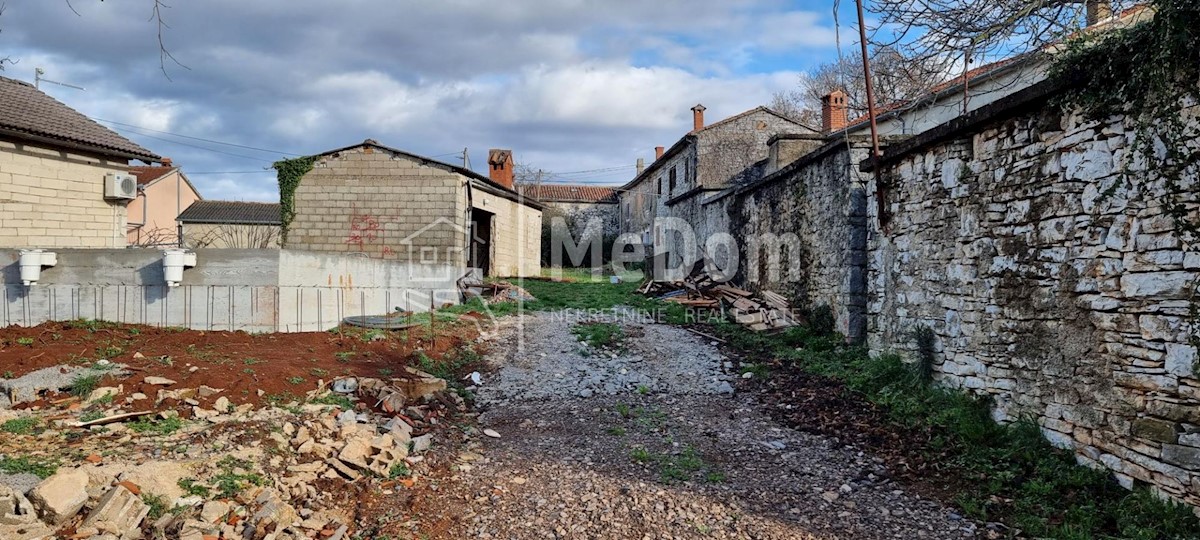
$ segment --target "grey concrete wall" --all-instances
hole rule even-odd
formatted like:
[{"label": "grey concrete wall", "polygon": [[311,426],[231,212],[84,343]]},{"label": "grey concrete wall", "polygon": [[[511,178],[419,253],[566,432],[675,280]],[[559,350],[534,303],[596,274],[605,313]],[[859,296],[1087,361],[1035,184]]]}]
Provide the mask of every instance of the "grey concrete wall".
[{"label": "grey concrete wall", "polygon": [[99,250],[56,250],[58,265],[43,270],[39,284],[26,288],[19,279],[19,250],[0,250],[0,274],[3,278],[3,289],[0,293],[0,324],[30,326],[45,322],[85,318],[159,326],[175,326],[208,330],[282,331],[322,331],[336,326],[345,316],[386,314],[398,309],[426,311],[432,302],[436,306],[457,302],[455,280],[466,272],[464,268],[403,263],[360,257],[273,249],[255,250],[219,249],[197,250],[197,266],[184,271],[181,286],[167,287],[163,278],[161,251],[149,249]]}]

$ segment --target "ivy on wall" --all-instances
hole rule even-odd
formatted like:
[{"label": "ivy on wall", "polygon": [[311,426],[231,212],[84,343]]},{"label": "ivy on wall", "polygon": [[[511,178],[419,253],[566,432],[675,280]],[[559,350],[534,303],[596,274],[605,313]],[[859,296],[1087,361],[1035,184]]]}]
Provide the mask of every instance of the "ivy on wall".
[{"label": "ivy on wall", "polygon": [[315,155],[277,161],[272,166],[277,172],[277,176],[280,193],[281,219],[281,245],[286,248],[289,228],[295,215],[294,200],[294,195],[303,176],[312,170],[316,161]]},{"label": "ivy on wall", "polygon": [[[1200,236],[1200,201],[1195,200],[1200,188],[1200,128],[1197,121],[1200,105],[1200,3],[1196,0],[1150,0],[1147,5],[1154,13],[1152,19],[1125,29],[1084,35],[1069,42],[1067,50],[1055,58],[1051,73],[1074,82],[1060,99],[1064,107],[1081,110],[1089,119],[1100,120],[1123,114],[1135,129],[1129,160],[1125,162],[1123,180],[1127,188],[1139,183],[1161,182],[1164,189],[1163,207],[1172,220],[1185,252],[1194,249]],[[1199,280],[1191,286],[1192,344],[1200,347],[1200,284]],[[1189,108],[1196,112],[1186,116],[1183,111]]]}]

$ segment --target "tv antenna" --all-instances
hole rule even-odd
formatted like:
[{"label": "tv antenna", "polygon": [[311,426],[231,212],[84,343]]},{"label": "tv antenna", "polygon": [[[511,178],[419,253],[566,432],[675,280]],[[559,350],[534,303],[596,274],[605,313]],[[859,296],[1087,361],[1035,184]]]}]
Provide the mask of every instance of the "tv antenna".
[{"label": "tv antenna", "polygon": [[44,78],[45,70],[39,67],[35,69],[35,88],[40,89],[40,83],[45,82],[82,91],[87,91],[84,87],[74,85],[66,83],[55,81]]}]

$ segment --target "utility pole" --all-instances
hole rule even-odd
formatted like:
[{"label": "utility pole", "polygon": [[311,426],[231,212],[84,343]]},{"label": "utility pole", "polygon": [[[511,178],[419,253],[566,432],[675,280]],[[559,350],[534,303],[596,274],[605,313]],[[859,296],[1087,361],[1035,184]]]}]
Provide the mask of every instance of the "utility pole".
[{"label": "utility pole", "polygon": [[462,157],[461,157],[463,164],[463,169],[471,169],[470,164],[468,152],[468,148],[465,147],[462,153]]}]

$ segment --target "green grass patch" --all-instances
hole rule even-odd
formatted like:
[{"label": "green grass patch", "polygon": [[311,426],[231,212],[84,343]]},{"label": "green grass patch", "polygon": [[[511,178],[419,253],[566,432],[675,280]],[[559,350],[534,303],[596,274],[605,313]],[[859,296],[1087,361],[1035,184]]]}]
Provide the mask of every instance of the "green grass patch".
[{"label": "green grass patch", "polygon": [[69,386],[67,387],[67,391],[72,395],[83,398],[86,398],[98,387],[101,377],[98,375],[80,375],[73,379]]},{"label": "green grass patch", "polygon": [[36,418],[30,417],[23,417],[9,420],[0,425],[0,431],[11,434],[18,435],[28,435],[33,434],[40,422]]},{"label": "green grass patch", "polygon": [[590,346],[596,348],[618,348],[625,337],[624,331],[618,324],[602,322],[579,323],[571,328],[571,333]]},{"label": "green grass patch", "polygon": [[97,331],[115,328],[120,325],[111,322],[93,319],[77,319],[64,323],[64,327],[71,329],[82,329],[92,333]]},{"label": "green grass patch", "polygon": [[26,457],[17,457],[5,456],[0,458],[0,472],[11,474],[31,473],[43,479],[50,477],[57,471],[58,463],[55,461],[47,459],[34,459]]},{"label": "green grass patch", "polygon": [[194,478],[181,478],[177,483],[180,488],[189,495],[199,496],[207,499],[211,493],[211,488],[200,483]]},{"label": "green grass patch", "polygon": [[163,419],[141,419],[127,424],[130,430],[140,433],[145,433],[161,435],[168,435],[177,431],[183,427],[184,421],[177,417]]},{"label": "green grass patch", "polygon": [[263,486],[267,482],[261,474],[251,472],[253,465],[250,461],[236,458],[227,455],[217,463],[219,473],[213,476],[212,481],[217,490],[219,498],[229,499],[234,497],[245,489],[251,486]]},{"label": "green grass patch", "polygon": [[333,392],[331,392],[326,395],[310,400],[310,403],[336,406],[341,408],[344,410],[354,410],[355,406],[354,401],[344,395]]},{"label": "green grass patch", "polygon": [[716,470],[714,466],[706,462],[691,445],[685,447],[678,453],[667,454],[654,452],[642,447],[636,447],[631,452],[631,458],[637,462],[655,468],[659,474],[662,481],[669,484],[689,481],[699,477],[709,482],[724,481],[724,475]]}]

